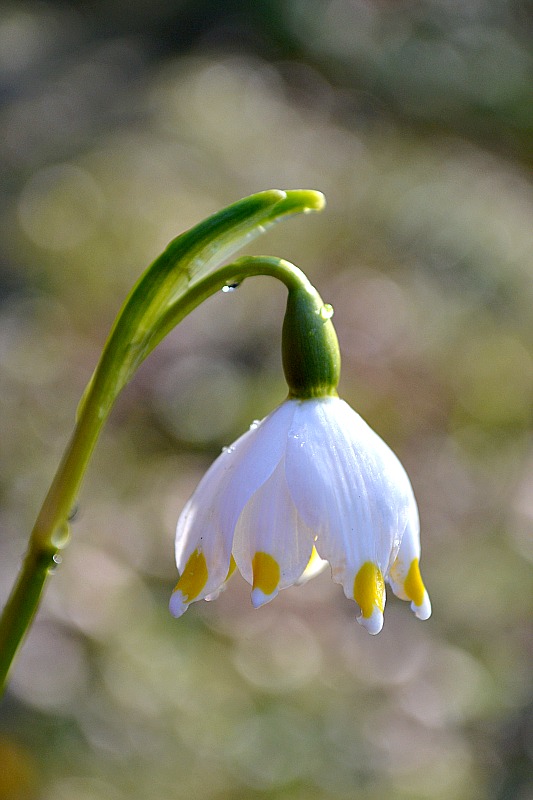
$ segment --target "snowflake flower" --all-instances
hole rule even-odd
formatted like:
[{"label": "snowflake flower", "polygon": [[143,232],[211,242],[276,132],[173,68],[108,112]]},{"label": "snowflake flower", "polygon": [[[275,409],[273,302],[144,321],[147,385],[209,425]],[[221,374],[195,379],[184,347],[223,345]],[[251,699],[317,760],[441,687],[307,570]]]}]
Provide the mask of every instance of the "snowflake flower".
[{"label": "snowflake flower", "polygon": [[333,580],[341,584],[346,595],[360,606],[358,620],[372,635],[382,630],[386,581],[398,597],[409,601],[417,618],[428,619],[432,608],[419,571],[420,545],[418,510],[409,479],[398,459],[385,443],[347,403],[335,396],[290,398],[221,453],[205,475],[180,516],[176,536],[176,559],[180,577],[170,600],[170,611],[179,618],[194,600],[216,598],[236,566],[252,587],[251,601],[256,608],[273,599],[279,591],[304,579],[322,563],[316,555],[330,564]]}]

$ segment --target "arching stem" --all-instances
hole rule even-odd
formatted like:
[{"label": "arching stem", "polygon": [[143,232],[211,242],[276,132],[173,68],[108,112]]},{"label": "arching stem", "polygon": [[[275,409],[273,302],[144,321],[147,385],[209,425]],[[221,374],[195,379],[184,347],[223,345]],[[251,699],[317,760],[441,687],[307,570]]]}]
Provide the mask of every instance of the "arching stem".
[{"label": "arching stem", "polygon": [[[108,389],[114,368],[120,370],[121,365],[112,363],[108,349],[104,354],[87,389],[80,407],[76,425],[32,531],[27,552],[20,573],[0,619],[0,693],[2,692],[15,655],[36,613],[48,575],[56,565],[60,551],[67,543],[68,518],[76,502],[82,480],[102,428],[124,383],[133,375],[133,369],[115,394]],[[302,271],[285,260],[271,257],[244,257],[228,265],[220,267],[199,280],[163,310],[153,328],[144,338],[144,347],[135,360],[135,369],[154,348],[180,321],[205,300],[230,283],[239,283],[253,275],[269,275],[282,281],[289,290],[300,289],[318,295]]]}]

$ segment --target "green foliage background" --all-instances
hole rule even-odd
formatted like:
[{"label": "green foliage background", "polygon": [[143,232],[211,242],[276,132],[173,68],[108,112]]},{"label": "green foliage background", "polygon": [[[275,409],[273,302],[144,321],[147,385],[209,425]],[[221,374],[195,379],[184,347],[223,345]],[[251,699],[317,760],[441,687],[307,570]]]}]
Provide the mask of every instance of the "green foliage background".
[{"label": "green foliage background", "polygon": [[532,800],[533,364],[532,7],[526,0],[472,0],[468,2],[339,0],[184,1],[0,2],[0,595],[6,598],[32,524],[72,426],[75,409],[116,313],[133,282],[173,236],[222,206],[256,190],[304,186],[323,190],[330,202],[324,214],[280,225],[251,249],[292,259],[308,273],[326,301],[332,303],[343,354],[342,394],[398,452],[411,476],[422,514],[424,575],[435,607],[431,622],[417,623],[406,605],[389,597],[384,632],[372,639],[354,621],[354,608],[326,575],[286,592],[261,611],[251,610],[248,587],[237,577],[216,603],[195,605],[177,622],[165,607],[176,578],[172,542],[177,515],[199,478],[221,448],[285,397],[279,348],[285,293],[272,280],[258,279],[206,303],[155,351],[121,398],[98,447],[83,490],[71,544],[51,584],[0,709],[0,800],[134,800],[148,798],[215,800]]}]

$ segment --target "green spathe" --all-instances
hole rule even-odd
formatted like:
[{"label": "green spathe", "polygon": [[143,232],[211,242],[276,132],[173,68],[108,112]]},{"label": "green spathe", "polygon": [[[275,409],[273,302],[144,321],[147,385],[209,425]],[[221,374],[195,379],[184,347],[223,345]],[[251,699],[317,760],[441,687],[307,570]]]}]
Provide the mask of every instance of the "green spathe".
[{"label": "green spathe", "polygon": [[332,307],[324,303],[316,290],[310,284],[291,288],[288,295],[287,307],[283,325],[282,340],[282,356],[284,372],[289,388],[289,397],[306,399],[336,395],[336,388],[339,381],[341,360],[337,336],[331,319],[333,312]]}]

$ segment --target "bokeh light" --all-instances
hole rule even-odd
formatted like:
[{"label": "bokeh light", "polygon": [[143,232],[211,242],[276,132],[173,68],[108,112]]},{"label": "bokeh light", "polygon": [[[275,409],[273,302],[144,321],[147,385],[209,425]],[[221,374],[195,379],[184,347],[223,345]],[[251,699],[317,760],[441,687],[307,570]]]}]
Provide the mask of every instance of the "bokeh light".
[{"label": "bokeh light", "polygon": [[166,610],[174,582],[173,541],[175,522],[194,486],[219,451],[285,397],[279,348],[284,289],[260,278],[209,300],[158,347],[120,398],[100,441],[83,487],[69,545],[53,577],[0,709],[0,800],[133,800],[155,796],[180,800],[531,800],[533,794],[532,612],[533,608],[533,251],[531,6],[526,3],[342,0],[262,0],[258,2],[60,2],[0,3],[0,590],[6,598],[24,550],[25,541],[73,424],[76,407],[114,317],[133,283],[171,238],[227,203],[261,189],[307,187],[325,191],[329,205],[321,215],[284,222],[252,247],[299,263],[333,307],[343,356],[341,393],[397,451],[410,473],[421,511],[424,573],[435,611],[423,625],[394,597],[388,599],[383,633],[371,638],[354,622],[355,609],[326,573],[253,611],[247,585],[236,576],[216,602],[197,604],[178,622]]}]

